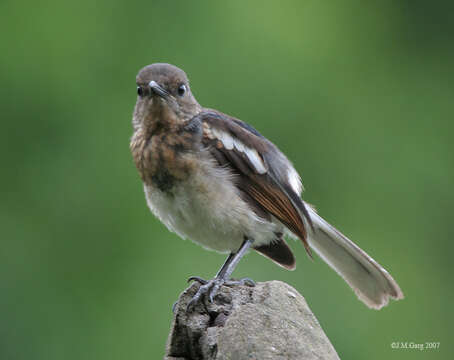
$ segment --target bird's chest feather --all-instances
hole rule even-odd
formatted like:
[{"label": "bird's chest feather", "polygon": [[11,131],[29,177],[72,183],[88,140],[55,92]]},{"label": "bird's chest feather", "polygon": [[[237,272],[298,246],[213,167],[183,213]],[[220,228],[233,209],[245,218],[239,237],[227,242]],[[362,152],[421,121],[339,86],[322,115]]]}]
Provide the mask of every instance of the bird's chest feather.
[{"label": "bird's chest feather", "polygon": [[176,182],[173,188],[169,191],[164,191],[145,185],[145,192],[148,205],[154,214],[172,231],[177,233],[183,238],[188,238],[208,248],[220,251],[232,251],[238,249],[251,220],[246,205],[239,197],[235,188],[231,181],[230,176],[225,169],[215,169],[209,160],[203,160],[203,154],[199,154],[201,158],[196,171],[184,181]]},{"label": "bird's chest feather", "polygon": [[131,143],[131,147],[135,163],[138,169],[142,179],[147,185],[165,192],[171,191],[175,184],[187,180],[195,168],[196,157],[194,153],[195,140],[193,135],[189,133],[165,132],[164,131],[147,137],[142,134],[135,135]]},{"label": "bird's chest feather", "polygon": [[207,248],[223,252],[237,250],[246,236],[254,237],[255,242],[259,244],[268,243],[274,235],[274,224],[266,222],[258,218],[240,196],[228,169],[216,166],[214,161],[203,151],[198,154],[198,159],[196,167],[189,177],[185,181],[177,182],[171,190],[163,191],[145,184],[145,192],[148,205],[152,211],[170,230]]}]

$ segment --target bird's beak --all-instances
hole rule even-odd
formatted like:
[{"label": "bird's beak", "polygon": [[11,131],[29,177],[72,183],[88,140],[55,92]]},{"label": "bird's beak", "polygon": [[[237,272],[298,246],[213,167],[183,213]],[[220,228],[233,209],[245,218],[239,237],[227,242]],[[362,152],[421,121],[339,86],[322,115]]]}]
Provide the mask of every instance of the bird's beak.
[{"label": "bird's beak", "polygon": [[166,90],[159,85],[156,81],[150,81],[149,84],[148,84],[151,90],[151,95],[155,94],[163,98],[166,98],[169,94]]}]

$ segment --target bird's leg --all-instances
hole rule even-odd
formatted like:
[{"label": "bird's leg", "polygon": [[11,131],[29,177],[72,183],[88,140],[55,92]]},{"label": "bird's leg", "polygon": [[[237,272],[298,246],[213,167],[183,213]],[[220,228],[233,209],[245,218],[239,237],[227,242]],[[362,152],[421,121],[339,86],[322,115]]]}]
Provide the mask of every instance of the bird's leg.
[{"label": "bird's leg", "polygon": [[[219,277],[221,274],[225,272],[225,268],[227,268],[227,267],[232,260],[235,254],[236,253],[230,253],[221,268],[216,275],[215,278]],[[196,276],[192,276],[187,280],[188,282],[192,281],[196,281],[203,285],[207,284],[209,282],[208,281],[200,277]]]},{"label": "bird's leg", "polygon": [[209,293],[209,301],[212,302],[215,295],[220,286],[224,285],[229,285],[246,284],[254,287],[255,283],[251,279],[245,278],[238,281],[229,281],[230,277],[238,263],[250,247],[254,240],[247,238],[245,238],[242,244],[237,252],[229,254],[229,255],[225,262],[214,278],[210,280],[205,280],[199,277],[194,276],[189,278],[188,281],[196,281],[202,284],[195,295],[188,304],[188,309],[192,308],[204,294]]}]

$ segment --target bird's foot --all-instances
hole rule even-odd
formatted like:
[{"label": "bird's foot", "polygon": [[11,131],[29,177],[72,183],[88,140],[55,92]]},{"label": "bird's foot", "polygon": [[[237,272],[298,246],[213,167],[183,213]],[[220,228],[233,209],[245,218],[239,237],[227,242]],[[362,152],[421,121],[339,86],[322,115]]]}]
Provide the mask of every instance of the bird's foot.
[{"label": "bird's foot", "polygon": [[245,278],[237,280],[226,280],[220,277],[215,278],[210,280],[206,280],[196,276],[193,276],[188,279],[188,282],[193,281],[198,281],[201,285],[197,292],[190,301],[187,306],[187,311],[191,310],[194,306],[200,299],[204,295],[208,294],[208,300],[212,303],[217,292],[222,285],[230,286],[239,285],[255,286],[255,282],[249,278]]},{"label": "bird's foot", "polygon": [[188,282],[192,281],[196,281],[201,284],[201,285],[196,293],[187,305],[187,310],[191,310],[200,299],[208,293],[208,298],[210,302],[213,302],[214,297],[221,285],[225,284],[225,280],[221,278],[215,278],[210,280],[206,280],[199,277],[193,276],[188,279]]},{"label": "bird's foot", "polygon": [[201,284],[202,285],[204,285],[208,283],[208,280],[206,280],[200,277],[196,276],[193,276],[189,277],[187,281],[188,283],[192,281],[195,281]]}]

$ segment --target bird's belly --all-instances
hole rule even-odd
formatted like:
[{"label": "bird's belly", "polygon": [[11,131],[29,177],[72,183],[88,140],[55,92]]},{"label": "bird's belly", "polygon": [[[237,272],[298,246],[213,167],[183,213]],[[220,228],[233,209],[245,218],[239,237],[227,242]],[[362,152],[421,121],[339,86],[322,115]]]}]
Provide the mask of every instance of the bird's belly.
[{"label": "bird's belly", "polygon": [[277,224],[268,222],[256,216],[246,203],[241,198],[232,180],[231,174],[225,169],[213,167],[209,162],[186,181],[176,184],[171,192],[164,192],[155,188],[145,185],[145,192],[148,204],[153,213],[172,231],[184,238],[188,238],[204,247],[221,252],[229,252],[238,250],[245,236],[254,239],[254,245],[261,245],[269,243],[275,238],[274,231],[277,231]]}]

